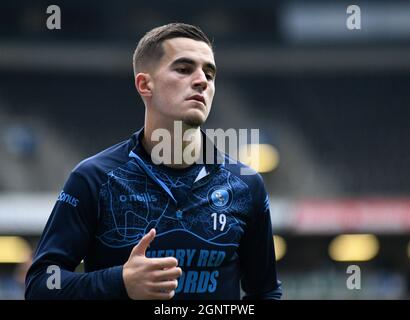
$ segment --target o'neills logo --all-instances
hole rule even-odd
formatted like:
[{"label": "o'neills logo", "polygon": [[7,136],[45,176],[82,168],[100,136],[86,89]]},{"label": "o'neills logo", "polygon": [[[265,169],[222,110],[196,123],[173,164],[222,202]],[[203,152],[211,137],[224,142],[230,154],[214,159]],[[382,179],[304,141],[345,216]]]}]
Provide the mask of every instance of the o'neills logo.
[{"label": "o'neills logo", "polygon": [[157,201],[157,197],[155,195],[151,195],[147,193],[143,193],[139,194],[121,195],[120,194],[119,199],[122,202],[143,202],[147,203],[149,202],[153,202]]}]

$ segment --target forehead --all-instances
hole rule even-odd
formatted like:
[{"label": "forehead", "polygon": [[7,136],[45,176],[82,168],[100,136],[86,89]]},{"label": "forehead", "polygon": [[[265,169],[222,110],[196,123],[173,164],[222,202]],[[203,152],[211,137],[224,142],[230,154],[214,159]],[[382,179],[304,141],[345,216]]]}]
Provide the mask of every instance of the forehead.
[{"label": "forehead", "polygon": [[188,58],[201,64],[210,63],[215,64],[214,57],[212,50],[205,42],[191,39],[187,38],[173,38],[164,41],[163,43],[164,55],[161,62],[168,64],[180,58]]}]

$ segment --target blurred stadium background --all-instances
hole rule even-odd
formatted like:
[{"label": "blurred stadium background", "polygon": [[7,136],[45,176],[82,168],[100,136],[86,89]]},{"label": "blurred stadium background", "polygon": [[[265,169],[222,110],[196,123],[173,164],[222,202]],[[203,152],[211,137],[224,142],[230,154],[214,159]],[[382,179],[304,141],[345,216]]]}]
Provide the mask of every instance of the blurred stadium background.
[{"label": "blurred stadium background", "polygon": [[[178,21],[200,25],[215,41],[216,61],[219,69],[216,94],[211,115],[205,128],[260,128],[264,163],[254,163],[262,173],[271,199],[272,218],[277,247],[279,275],[283,283],[285,299],[410,299],[410,3],[406,1],[355,1],[361,8],[362,30],[348,30],[346,9],[351,1],[221,1],[211,0],[201,3],[184,0],[150,1],[43,1],[12,0],[0,2],[0,299],[21,299],[24,274],[31,251],[35,246],[56,199],[70,171],[80,160],[128,137],[143,124],[144,107],[134,88],[131,60],[136,43],[145,32],[158,25]],[[46,29],[46,8],[52,4],[59,5],[62,13],[62,30]],[[358,265],[361,269],[361,290],[349,290],[346,286],[348,265]]]}]

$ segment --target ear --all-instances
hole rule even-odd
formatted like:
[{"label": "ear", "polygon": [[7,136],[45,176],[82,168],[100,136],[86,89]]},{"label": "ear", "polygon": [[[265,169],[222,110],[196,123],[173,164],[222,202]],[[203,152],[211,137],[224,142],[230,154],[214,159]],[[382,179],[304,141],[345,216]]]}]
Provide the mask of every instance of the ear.
[{"label": "ear", "polygon": [[142,97],[148,97],[152,96],[152,89],[153,85],[151,76],[147,73],[138,73],[135,77],[135,85],[137,90]]}]

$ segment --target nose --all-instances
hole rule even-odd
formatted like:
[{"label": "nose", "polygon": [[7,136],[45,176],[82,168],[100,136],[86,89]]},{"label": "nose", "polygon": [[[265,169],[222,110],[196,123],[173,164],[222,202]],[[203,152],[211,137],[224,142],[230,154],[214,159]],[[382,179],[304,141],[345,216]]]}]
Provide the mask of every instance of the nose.
[{"label": "nose", "polygon": [[192,84],[193,88],[198,90],[199,88],[201,91],[205,91],[208,85],[208,82],[205,74],[202,70],[198,70],[192,75],[194,76]]}]

